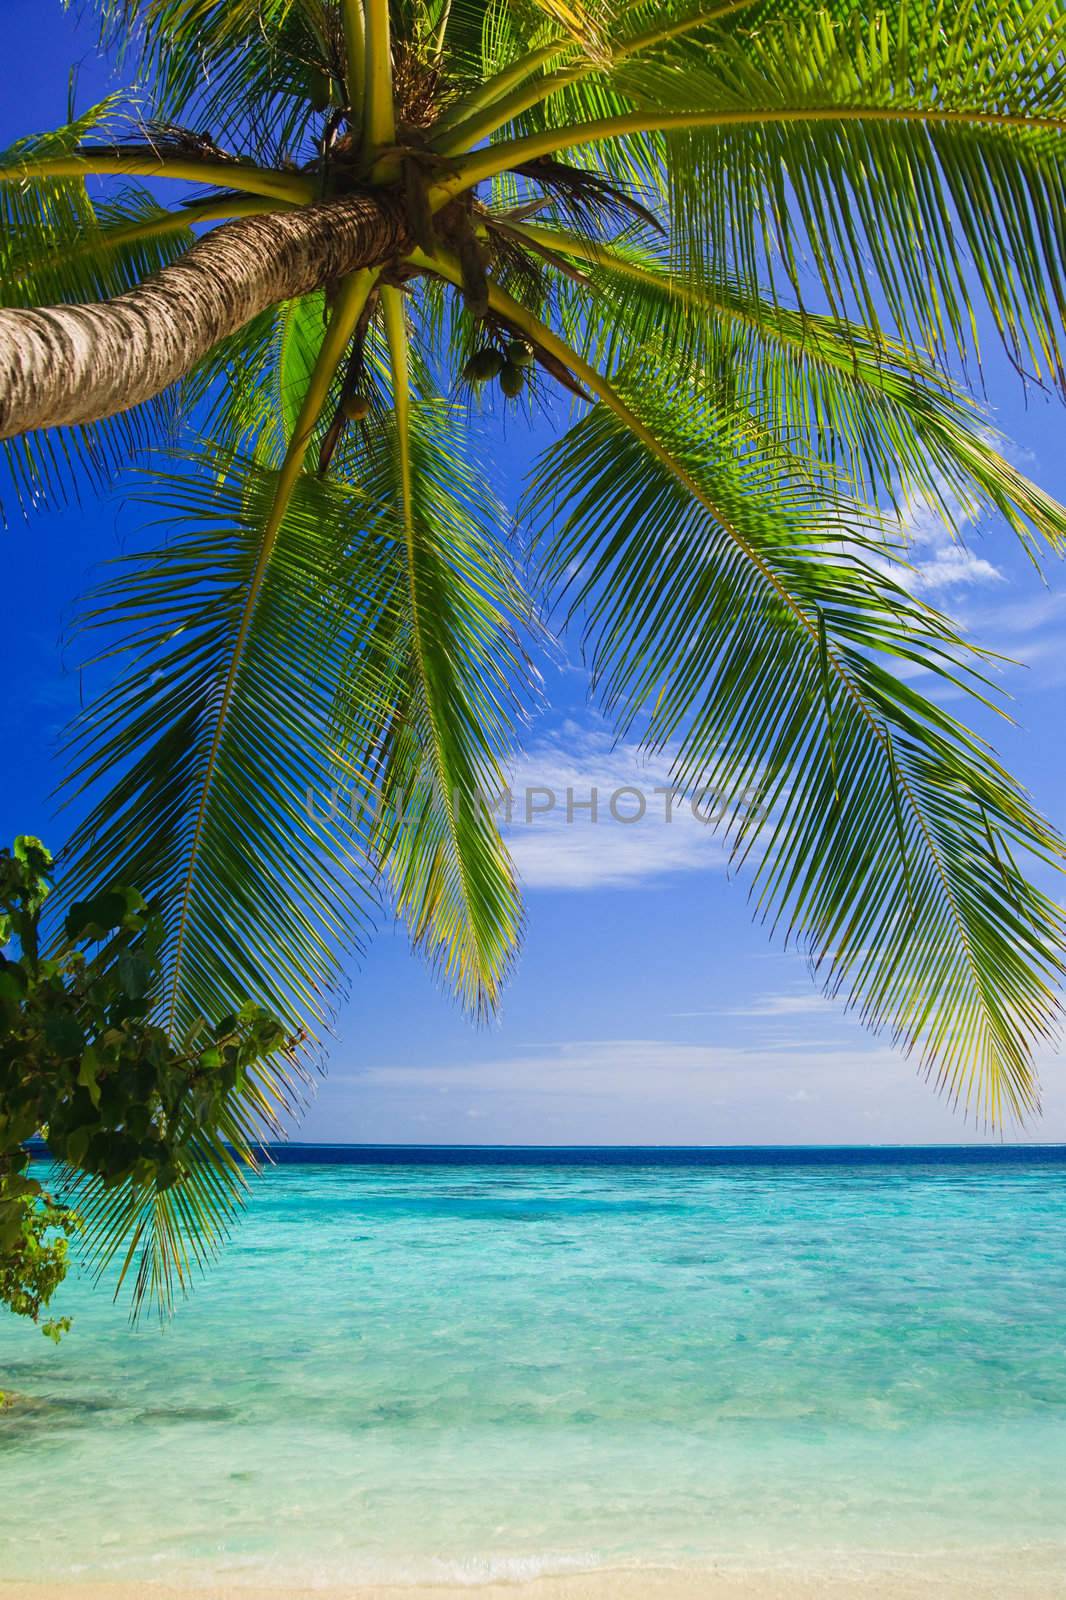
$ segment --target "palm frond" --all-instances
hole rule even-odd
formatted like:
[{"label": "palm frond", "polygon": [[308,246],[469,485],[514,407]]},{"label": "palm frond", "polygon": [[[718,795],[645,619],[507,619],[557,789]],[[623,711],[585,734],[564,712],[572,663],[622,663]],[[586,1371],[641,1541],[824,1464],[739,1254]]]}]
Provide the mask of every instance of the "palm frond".
[{"label": "palm frond", "polygon": [[1066,23],[1060,0],[990,0],[951,9],[897,0],[888,8],[773,8],[758,27],[734,25],[671,41],[560,91],[515,124],[539,130],[466,157],[463,176],[441,186],[444,191],[545,154],[565,153],[571,161],[585,148],[608,175],[659,190],[669,211],[677,263],[726,268],[752,285],[768,274],[797,293],[809,272],[833,311],[876,325],[885,305],[893,326],[929,346],[964,348],[973,342],[969,305],[974,281],[1014,358],[1042,378],[1062,384],[1063,263],[1061,233],[1049,221],[1066,210],[1066,84],[1061,69]]},{"label": "palm frond", "polygon": [[[270,309],[225,346],[216,348],[186,383],[187,404],[205,401],[204,432],[227,450],[253,453],[263,465],[280,466],[289,446],[322,344],[328,320],[323,293],[316,292]],[[311,448],[326,424],[320,417],[307,444]]]},{"label": "palm frond", "polygon": [[[142,495],[176,530],[171,542],[123,559],[89,604],[85,626],[102,640],[94,660],[126,667],[71,729],[69,792],[94,799],[63,855],[63,896],[69,901],[115,881],[135,883],[160,906],[168,928],[164,962],[175,1038],[239,1009],[249,998],[264,1005],[310,1043],[328,1027],[341,956],[362,943],[376,903],[372,873],[348,813],[325,803],[337,782],[362,782],[357,752],[339,752],[332,738],[341,659],[359,649],[368,603],[395,551],[386,532],[365,531],[365,501],[356,491],[304,477],[296,484],[279,527],[250,626],[243,632],[247,598],[273,512],[278,474],[243,458],[223,464],[213,450],[147,479]],[[190,1192],[167,1191],[131,1213],[129,1195],[103,1198],[94,1246],[109,1260],[135,1226],[141,1256],[137,1292],[188,1276],[183,1262],[208,1255],[237,1197],[236,1167],[211,1146]],[[299,1072],[293,1079],[256,1081],[234,1110],[229,1136],[240,1151],[270,1132],[298,1089]],[[219,734],[219,703],[240,640],[237,688]],[[212,776],[206,803],[201,805],[208,765]]]},{"label": "palm frond", "polygon": [[[620,413],[600,406],[546,453],[526,500],[540,531],[546,578],[585,621],[593,675],[621,734],[635,730],[656,751],[676,747],[674,781],[689,796],[706,789],[724,806],[733,855],[752,864],[757,909],[799,939],[828,987],[921,1060],[951,1096],[994,1123],[1033,1110],[1038,1096],[1029,1051],[1053,1027],[1066,921],[1014,864],[1013,849],[1061,862],[1062,843],[981,743],[944,709],[893,674],[905,662],[918,662],[951,685],[982,689],[965,665],[967,652],[949,624],[881,572],[876,528],[864,534],[853,507],[833,504],[735,429],[724,406],[698,400],[683,419],[646,368],[626,386]],[[549,510],[562,506],[560,522],[548,531]]]},{"label": "palm frond", "polygon": [[999,514],[1035,556],[1034,534],[1060,553],[1066,546],[1066,509],[1025,476],[998,449],[996,432],[978,406],[929,357],[870,328],[785,306],[720,275],[672,272],[662,258],[628,245],[605,247],[569,233],[528,223],[518,232],[588,265],[578,286],[560,285],[561,316],[571,342],[598,368],[621,370],[651,348],[679,394],[712,379],[808,458],[812,472],[828,464],[831,484],[842,474],[861,496],[894,504],[917,495],[938,506],[952,532],[989,509]]},{"label": "palm frond", "polygon": [[344,37],[339,7],[324,0],[95,0],[105,40],[136,64],[139,78],[152,84],[154,108],[162,115],[210,129],[216,137],[236,138],[266,161],[304,159],[317,138],[331,103],[348,102]]},{"label": "palm frond", "polygon": [[385,299],[397,397],[395,428],[387,435],[364,484],[373,498],[393,506],[404,531],[406,552],[402,647],[405,667],[398,704],[383,741],[376,847],[416,946],[423,949],[468,1006],[478,1014],[494,1011],[520,935],[521,914],[514,872],[490,810],[504,785],[500,761],[511,741],[517,689],[528,671],[516,638],[524,601],[498,546],[502,515],[487,487],[470,472],[449,406],[429,401],[412,405],[401,306]]},{"label": "palm frond", "polygon": [[[677,745],[674,775],[683,793],[709,788],[728,811],[735,854],[754,855],[758,904],[804,941],[812,962],[875,1029],[887,1026],[904,1049],[920,1048],[926,1069],[955,1098],[996,1124],[1005,1113],[1022,1116],[1038,1103],[1030,1053],[1057,1021],[1066,927],[1062,911],[1018,871],[1011,847],[1062,866],[1063,843],[975,734],[892,672],[914,664],[952,686],[987,699],[969,651],[949,623],[884,574],[884,535],[848,500],[832,503],[772,440],[752,438],[749,414],[706,392],[682,414],[652,368],[631,374],[623,392],[503,292],[492,290],[491,308],[560,361],[603,402],[549,451],[526,496],[526,511],[541,528],[555,522],[543,562],[547,578],[586,614],[594,674],[621,733],[637,727],[650,749]],[[436,266],[461,283],[459,264],[438,256]]]}]

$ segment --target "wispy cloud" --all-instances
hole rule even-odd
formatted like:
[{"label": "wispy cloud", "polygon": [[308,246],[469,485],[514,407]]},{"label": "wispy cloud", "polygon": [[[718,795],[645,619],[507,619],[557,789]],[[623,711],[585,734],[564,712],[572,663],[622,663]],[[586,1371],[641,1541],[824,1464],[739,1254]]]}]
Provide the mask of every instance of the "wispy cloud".
[{"label": "wispy cloud", "polygon": [[995,628],[999,635],[1021,640],[1043,632],[1050,627],[1059,628],[1066,623],[1066,590],[1053,590],[1049,589],[1032,596],[1008,600],[998,595],[993,602],[968,602],[965,613],[967,624],[983,630]]},{"label": "wispy cloud", "polygon": [[[541,742],[522,754],[509,773],[511,792],[516,798],[513,823],[504,830],[523,883],[533,889],[582,890],[611,887],[629,887],[671,874],[723,869],[726,856],[715,828],[697,819],[687,802],[667,807],[667,795],[654,792],[670,786],[669,761],[662,758],[650,762],[635,744],[614,745],[607,732],[569,721],[559,737]],[[597,820],[593,821],[588,805],[594,788],[597,795]],[[528,821],[523,796],[533,794]],[[645,809],[638,820],[622,821],[639,813],[642,800]],[[611,796],[616,796],[615,815],[611,810]],[[640,795],[622,794],[623,790],[638,790]]]},{"label": "wispy cloud", "polygon": [[[373,1065],[357,1072],[331,1074],[331,1091],[358,1096],[360,1137],[466,1142],[473,1120],[480,1138],[506,1142],[691,1143],[886,1142],[927,1139],[961,1140],[984,1137],[984,1128],[962,1118],[922,1080],[917,1063],[870,1039],[828,1047],[798,1034],[791,1047],[682,1042],[652,1038],[564,1040],[504,1057],[465,1059],[448,1064]],[[1048,1062],[1046,1116],[1027,1136],[1045,1139],[1061,1138],[1066,1128],[1066,1106],[1060,1076]]]},{"label": "wispy cloud", "polygon": [[1004,581],[1002,573],[988,561],[975,555],[963,544],[947,544],[934,547],[931,554],[913,563],[913,579],[915,587],[921,592],[932,592],[981,584]]},{"label": "wispy cloud", "polygon": [[748,1007],[733,1009],[724,1014],[737,1017],[776,1018],[790,1016],[806,1016],[840,1012],[840,1002],[834,1002],[818,992],[802,993],[766,994]]},{"label": "wispy cloud", "polygon": [[756,1077],[764,1087],[780,1094],[782,1081],[791,1071],[813,1093],[813,1074],[861,1059],[865,1067],[899,1068],[899,1057],[885,1048],[834,1053],[796,1044],[791,1051],[708,1043],[685,1043],[652,1038],[567,1040],[508,1057],[441,1064],[374,1065],[352,1076],[334,1075],[331,1081],[357,1083],[366,1091],[432,1089],[450,1094],[534,1095],[541,1097],[628,1099],[637,1094],[659,1104],[680,1100],[691,1103],[723,1103],[739,1091],[754,1091]]},{"label": "wispy cloud", "polygon": [[965,625],[982,643],[986,643],[1025,670],[1024,688],[1046,689],[1061,686],[1066,680],[1066,590],[1049,590],[1029,598],[1020,598],[1013,602],[983,603],[968,602],[962,612]]}]

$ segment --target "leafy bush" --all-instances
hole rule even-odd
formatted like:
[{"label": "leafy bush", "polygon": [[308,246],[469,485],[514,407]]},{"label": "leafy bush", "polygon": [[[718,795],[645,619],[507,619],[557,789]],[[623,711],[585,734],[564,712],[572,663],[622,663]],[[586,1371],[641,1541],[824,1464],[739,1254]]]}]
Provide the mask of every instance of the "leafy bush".
[{"label": "leafy bush", "polygon": [[[137,1195],[164,1192],[184,1182],[196,1160],[196,1141],[203,1130],[224,1126],[230,1099],[246,1089],[249,1068],[288,1044],[281,1024],[258,1007],[248,1005],[211,1027],[201,1023],[179,1046],[153,1018],[154,997],[161,975],[163,920],[135,889],[116,887],[70,907],[60,935],[42,954],[41,914],[51,886],[52,857],[39,840],[24,835],[0,853],[0,942],[9,952],[0,956],[0,1303],[38,1323],[68,1269],[68,1240],[78,1232],[78,1216],[30,1174],[27,1141],[44,1136],[69,1189],[84,1175],[108,1191],[127,1186]],[[55,1339],[70,1325],[66,1318],[44,1321],[43,1332]]]}]

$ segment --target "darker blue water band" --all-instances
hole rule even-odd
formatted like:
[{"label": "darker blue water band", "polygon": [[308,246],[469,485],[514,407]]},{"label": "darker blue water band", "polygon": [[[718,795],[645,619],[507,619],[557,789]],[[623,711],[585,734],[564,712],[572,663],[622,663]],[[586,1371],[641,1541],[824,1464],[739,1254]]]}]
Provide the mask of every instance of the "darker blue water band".
[{"label": "darker blue water band", "polygon": [[[1066,1166],[1066,1144],[1038,1144],[835,1146],[557,1146],[397,1145],[330,1144],[289,1142],[261,1146],[264,1160],[277,1165],[539,1167],[850,1167],[891,1166],[954,1167],[991,1166]],[[47,1148],[38,1140],[28,1145],[35,1157],[47,1158]]]},{"label": "darker blue water band", "polygon": [[652,1147],[403,1145],[307,1144],[295,1142],[268,1146],[265,1154],[279,1165],[428,1165],[499,1167],[503,1166],[670,1167],[703,1166],[881,1166],[1066,1165],[1066,1145],[896,1146],[745,1146]]}]

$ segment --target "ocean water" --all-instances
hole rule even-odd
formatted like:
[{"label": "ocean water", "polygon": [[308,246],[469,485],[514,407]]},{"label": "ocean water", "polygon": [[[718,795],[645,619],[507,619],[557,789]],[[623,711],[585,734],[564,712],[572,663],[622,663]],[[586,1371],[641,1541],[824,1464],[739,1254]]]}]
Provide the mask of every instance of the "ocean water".
[{"label": "ocean water", "polygon": [[515,1160],[461,1152],[431,1164],[397,1151],[383,1161],[332,1159],[282,1164],[265,1175],[225,1256],[163,1332],[152,1321],[132,1330],[105,1290],[73,1281],[63,1296],[75,1328],[58,1350],[11,1317],[0,1321],[0,1383],[17,1401],[0,1415],[0,1576],[342,1583],[367,1578],[476,1580],[623,1563],[793,1563],[834,1567],[991,1554],[1055,1563],[1066,1549],[1066,1157],[980,1159],[952,1156],[705,1157]]}]

